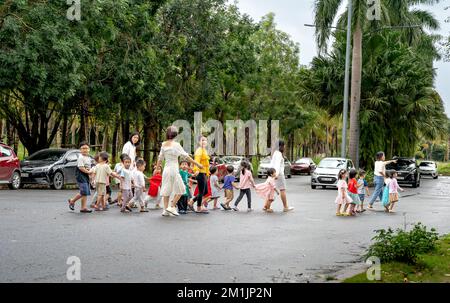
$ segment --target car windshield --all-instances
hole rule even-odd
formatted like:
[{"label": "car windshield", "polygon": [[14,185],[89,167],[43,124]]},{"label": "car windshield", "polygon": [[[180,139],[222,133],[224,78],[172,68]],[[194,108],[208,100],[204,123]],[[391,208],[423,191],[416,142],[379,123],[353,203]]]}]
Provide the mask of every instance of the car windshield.
[{"label": "car windshield", "polygon": [[243,158],[237,157],[224,157],[223,160],[224,162],[229,163],[234,163],[239,162],[243,160]]},{"label": "car windshield", "polygon": [[307,159],[299,159],[294,162],[297,164],[309,164],[309,160]]},{"label": "car windshield", "polygon": [[261,163],[270,163],[271,162],[271,158],[269,157],[267,157],[263,159],[262,158]]},{"label": "car windshield", "polygon": [[386,164],[386,169],[391,170],[403,170],[409,168],[409,167],[413,168],[415,167],[415,163],[413,160],[405,159],[398,159],[397,163],[391,163],[387,165]]},{"label": "car windshield", "polygon": [[422,162],[421,164],[420,162],[420,167],[435,167],[435,164],[431,162]]},{"label": "car windshield", "polygon": [[319,167],[322,168],[345,168],[345,165],[346,161],[342,159],[324,159],[319,163]]},{"label": "car windshield", "polygon": [[36,160],[43,161],[56,161],[60,159],[66,152],[67,151],[57,150],[46,150],[44,151],[40,151],[30,156],[27,160],[31,160],[36,161]]}]

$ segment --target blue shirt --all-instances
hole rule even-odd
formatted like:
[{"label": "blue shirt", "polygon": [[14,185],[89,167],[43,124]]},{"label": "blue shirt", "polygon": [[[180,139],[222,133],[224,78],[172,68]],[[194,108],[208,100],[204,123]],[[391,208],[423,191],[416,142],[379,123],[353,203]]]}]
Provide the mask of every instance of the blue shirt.
[{"label": "blue shirt", "polygon": [[232,183],[235,182],[235,177],[232,175],[227,175],[226,177],[225,175],[223,189],[229,189],[229,190],[233,189],[233,187]]}]

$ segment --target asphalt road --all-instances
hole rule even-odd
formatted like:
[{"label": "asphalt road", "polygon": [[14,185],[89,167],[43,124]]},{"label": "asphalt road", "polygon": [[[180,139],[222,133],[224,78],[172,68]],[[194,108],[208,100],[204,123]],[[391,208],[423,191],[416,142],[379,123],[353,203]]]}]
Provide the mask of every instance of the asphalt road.
[{"label": "asphalt road", "polygon": [[69,267],[66,263],[68,257],[77,256],[81,261],[81,282],[288,282],[323,281],[326,276],[334,277],[353,268],[362,268],[360,257],[374,235],[373,230],[390,227],[396,228],[419,221],[430,227],[436,227],[440,233],[450,233],[450,178],[423,179],[421,187],[417,189],[407,188],[397,207],[397,214],[387,214],[381,211],[381,205],[377,202],[378,211],[369,211],[357,217],[336,217],[334,199],[336,195],[336,190],[310,190],[308,176],[295,176],[288,181],[288,200],[295,209],[293,213],[283,213],[280,200],[274,203],[275,213],[267,214],[261,210],[263,202],[253,193],[255,212],[247,213],[245,199],[240,204],[241,212],[211,211],[209,215],[190,214],[176,218],[162,217],[160,212],[121,214],[115,206],[110,211],[85,215],[75,212],[70,212],[67,206],[67,198],[75,194],[73,190],[56,191],[44,189],[0,190],[0,282],[67,282],[66,272]]}]

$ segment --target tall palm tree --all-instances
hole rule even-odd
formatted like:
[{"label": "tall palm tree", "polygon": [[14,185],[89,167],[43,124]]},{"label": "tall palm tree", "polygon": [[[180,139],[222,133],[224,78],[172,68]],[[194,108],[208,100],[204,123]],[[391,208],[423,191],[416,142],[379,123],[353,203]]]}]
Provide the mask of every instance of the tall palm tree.
[{"label": "tall palm tree", "polygon": [[[351,0],[353,5],[352,38],[353,38],[352,59],[351,85],[350,108],[350,130],[349,153],[353,161],[358,165],[358,152],[360,131],[359,122],[359,118],[361,91],[362,61],[362,42],[364,31],[370,29],[379,28],[383,26],[408,25],[412,25],[419,24],[432,29],[436,29],[439,25],[432,15],[425,11],[417,9],[411,10],[412,5],[425,4],[435,4],[441,0],[381,0],[381,20],[377,21],[369,21],[366,16],[369,8],[366,0]],[[331,33],[331,28],[335,20],[340,6],[343,4],[344,0],[315,0],[315,10],[316,41],[320,52],[325,52],[327,48],[327,44]],[[422,28],[412,28],[407,31],[411,43],[417,43],[419,37],[422,32]],[[347,11],[341,16],[339,24],[343,25],[344,16],[348,13]]]}]

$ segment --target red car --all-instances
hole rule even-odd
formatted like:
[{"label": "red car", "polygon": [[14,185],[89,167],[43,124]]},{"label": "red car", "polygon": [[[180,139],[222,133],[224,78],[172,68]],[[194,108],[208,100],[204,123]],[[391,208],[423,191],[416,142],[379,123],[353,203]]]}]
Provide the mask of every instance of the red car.
[{"label": "red car", "polygon": [[0,142],[0,184],[8,184],[10,189],[20,189],[21,184],[20,161],[15,153],[12,148],[3,143]]},{"label": "red car", "polygon": [[218,176],[219,182],[223,182],[224,178],[227,174],[227,165],[223,160],[218,157],[211,157],[210,160],[210,164],[211,168],[213,166],[217,167],[218,171]]},{"label": "red car", "polygon": [[291,170],[292,174],[299,174],[304,173],[309,175],[316,169],[316,165],[312,159],[310,158],[300,158],[291,164]]}]

